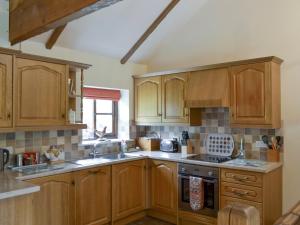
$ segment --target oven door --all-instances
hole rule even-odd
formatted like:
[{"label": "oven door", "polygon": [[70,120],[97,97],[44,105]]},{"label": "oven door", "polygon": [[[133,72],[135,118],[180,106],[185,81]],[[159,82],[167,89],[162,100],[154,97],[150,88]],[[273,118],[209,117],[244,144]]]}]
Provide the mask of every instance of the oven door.
[{"label": "oven door", "polygon": [[209,216],[217,217],[218,212],[219,208],[219,188],[218,179],[207,178],[203,178],[204,186],[204,208],[198,211],[194,211],[190,206],[190,184],[189,186],[190,181],[189,176],[185,175],[180,175],[180,173],[178,177],[179,181],[179,194],[178,198],[179,204],[179,209],[185,211],[189,211]]}]

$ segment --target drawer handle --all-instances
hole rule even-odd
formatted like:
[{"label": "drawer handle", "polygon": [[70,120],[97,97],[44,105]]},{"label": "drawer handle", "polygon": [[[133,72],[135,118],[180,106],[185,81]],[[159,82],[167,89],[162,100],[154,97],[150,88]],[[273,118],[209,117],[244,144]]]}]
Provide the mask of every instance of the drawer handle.
[{"label": "drawer handle", "polygon": [[242,196],[248,195],[250,193],[247,191],[241,191],[236,189],[232,189],[232,192],[237,195]]},{"label": "drawer handle", "polygon": [[233,175],[232,178],[238,181],[245,182],[243,181],[248,181],[249,179],[249,177],[245,176],[242,177],[240,176]]}]

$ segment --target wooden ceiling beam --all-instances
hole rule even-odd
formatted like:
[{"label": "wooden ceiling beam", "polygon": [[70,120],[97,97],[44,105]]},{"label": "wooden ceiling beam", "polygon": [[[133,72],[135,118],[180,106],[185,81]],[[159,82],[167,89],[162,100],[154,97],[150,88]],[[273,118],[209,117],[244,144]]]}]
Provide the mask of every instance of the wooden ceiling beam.
[{"label": "wooden ceiling beam", "polygon": [[9,37],[11,44],[15,44],[52,29],[55,29],[66,24],[71,21],[96,11],[114,4],[123,0],[10,0],[9,21]]},{"label": "wooden ceiling beam", "polygon": [[144,42],[152,33],[159,25],[164,19],[179,2],[181,0],[171,0],[171,1],[168,5],[163,11],[149,27],[138,40],[128,52],[121,60],[121,64],[125,64],[129,59]]},{"label": "wooden ceiling beam", "polygon": [[61,33],[62,33],[66,26],[66,24],[64,25],[59,27],[54,30],[48,40],[45,46],[46,46],[47,49],[52,49],[52,48],[58,39]]}]

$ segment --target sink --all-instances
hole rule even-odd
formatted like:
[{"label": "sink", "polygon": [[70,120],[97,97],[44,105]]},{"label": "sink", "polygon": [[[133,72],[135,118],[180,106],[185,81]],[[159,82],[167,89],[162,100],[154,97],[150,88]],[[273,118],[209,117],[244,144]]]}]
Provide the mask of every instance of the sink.
[{"label": "sink", "polygon": [[86,166],[98,164],[103,163],[109,162],[112,161],[108,159],[92,158],[87,158],[89,159],[84,159],[72,161],[68,162],[70,163],[78,165]]},{"label": "sink", "polygon": [[125,154],[109,154],[107,155],[103,155],[96,158],[103,159],[108,159],[112,160],[121,159],[131,158],[135,156],[129,156]]},{"label": "sink", "polygon": [[71,163],[84,166],[93,165],[97,164],[110,162],[116,160],[132,158],[136,157],[134,156],[129,156],[125,154],[120,154],[114,153],[116,154],[97,155],[96,155],[95,159],[93,156],[86,157],[88,158],[73,161],[69,162]]},{"label": "sink", "polygon": [[232,160],[225,163],[228,164],[240,166],[244,166],[257,167],[262,167],[266,165],[267,163],[263,161],[258,160],[254,160],[240,159],[234,159],[236,160]]},{"label": "sink", "polygon": [[65,166],[64,164],[56,165],[49,165],[45,163],[43,164],[33,165],[20,167],[12,168],[12,170],[23,174],[26,175],[28,175],[40,173],[53,171],[63,169],[65,168]]}]

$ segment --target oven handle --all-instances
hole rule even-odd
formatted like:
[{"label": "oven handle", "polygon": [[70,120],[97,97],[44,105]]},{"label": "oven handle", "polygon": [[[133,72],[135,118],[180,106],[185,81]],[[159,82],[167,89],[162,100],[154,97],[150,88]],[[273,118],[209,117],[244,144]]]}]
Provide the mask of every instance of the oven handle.
[{"label": "oven handle", "polygon": [[[217,183],[218,181],[219,180],[215,178],[212,180],[205,179],[201,177],[199,178],[202,178],[204,182],[209,183]],[[190,177],[191,176],[187,176],[179,175],[179,178],[184,178],[189,179]]]}]

